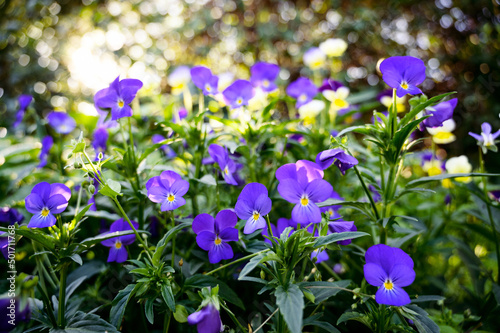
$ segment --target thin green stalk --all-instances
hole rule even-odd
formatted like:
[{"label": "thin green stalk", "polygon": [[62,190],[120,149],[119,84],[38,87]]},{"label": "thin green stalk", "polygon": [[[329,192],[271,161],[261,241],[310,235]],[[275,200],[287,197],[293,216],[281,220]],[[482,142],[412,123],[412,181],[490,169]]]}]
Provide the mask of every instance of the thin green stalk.
[{"label": "thin green stalk", "polygon": [[[216,187],[216,195],[217,211],[221,210],[220,209],[220,198],[219,183],[218,178],[219,174],[217,169],[216,171],[215,177]],[[224,172],[223,170],[222,172]]]},{"label": "thin green stalk", "polygon": [[256,333],[263,328],[266,323],[279,311],[279,308],[275,308],[277,309],[261,324],[254,332],[255,333]]},{"label": "thin green stalk", "polygon": [[252,258],[260,254],[270,251],[270,249],[266,249],[261,251],[260,251],[246,256],[233,261],[227,264],[221,266],[205,274],[206,275],[210,275],[218,271],[235,264]]},{"label": "thin green stalk", "polygon": [[112,199],[116,205],[123,217],[127,222],[133,231],[136,237],[141,244],[145,250],[148,257],[151,261],[152,263],[152,256],[153,256],[151,251],[135,228],[128,216],[119,202],[116,198],[112,198]]},{"label": "thin green stalk", "polygon": [[328,266],[326,262],[320,262],[321,266],[331,274],[336,280],[340,281],[341,279],[341,277],[336,273]]},{"label": "thin green stalk", "polygon": [[394,136],[395,131],[397,124],[397,113],[396,94],[396,89],[393,89],[393,98],[392,111],[390,115],[391,125],[390,124],[391,130],[391,140]]},{"label": "thin green stalk", "polygon": [[243,332],[247,332],[248,330],[244,327],[230,310],[221,302],[220,304],[226,311],[230,317],[233,322],[238,326],[242,333]]},{"label": "thin green stalk", "polygon": [[379,213],[374,200],[371,194],[362,177],[357,167],[358,166],[355,166],[353,167],[355,171],[357,176],[360,181],[364,191],[368,198],[372,207],[372,209],[374,213],[377,220],[377,222],[380,218]]},{"label": "thin green stalk", "polygon": [[201,92],[200,91],[199,98],[199,114],[201,114],[204,110],[204,94]]},{"label": "thin green stalk", "polygon": [[[490,204],[489,202],[486,202],[487,211],[494,238],[495,243],[495,247],[497,259],[497,284],[500,284],[500,249],[499,245],[497,232],[492,215]],[[485,174],[484,160],[482,151],[482,147],[479,147],[480,172]],[[485,200],[489,200],[487,189],[487,181],[485,176],[482,176],[483,189],[485,197]]]},{"label": "thin green stalk", "polygon": [[[172,252],[171,263],[171,267],[174,267],[175,261],[175,253],[176,241],[176,237],[173,237],[172,240]],[[169,213],[171,220],[172,226],[171,224],[172,230],[175,226],[175,221],[173,211],[170,211]]]},{"label": "thin green stalk", "polygon": [[68,266],[64,265],[61,270],[60,277],[59,290],[59,294],[58,317],[58,323],[60,328],[64,329],[66,325],[65,315],[66,303],[66,288],[67,276]]},{"label": "thin green stalk", "polygon": [[164,323],[163,327],[164,326],[163,332],[166,333],[168,333],[171,319],[172,312],[169,310],[168,309],[166,313],[165,314]]}]

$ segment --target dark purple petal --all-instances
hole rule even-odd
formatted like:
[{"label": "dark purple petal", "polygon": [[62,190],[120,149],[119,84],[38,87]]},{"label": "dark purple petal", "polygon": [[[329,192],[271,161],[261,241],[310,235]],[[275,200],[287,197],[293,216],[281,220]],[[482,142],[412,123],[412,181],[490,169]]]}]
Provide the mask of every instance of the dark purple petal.
[{"label": "dark purple petal", "polygon": [[119,97],[115,89],[109,88],[104,88],[106,89],[99,90],[94,96],[94,102],[97,107],[101,109],[110,109],[116,105],[117,105]]},{"label": "dark purple petal", "polygon": [[25,198],[25,207],[28,212],[34,214],[39,214],[42,210],[44,208],[45,204],[42,198],[36,193],[32,193]]},{"label": "dark purple petal", "polygon": [[68,201],[61,194],[57,194],[52,196],[51,196],[47,202],[46,203],[47,208],[49,209],[52,214],[59,214],[63,212],[66,208],[68,204]]},{"label": "dark purple petal", "polygon": [[426,109],[426,114],[431,116],[422,122],[427,127],[437,127],[442,126],[443,122],[453,117],[453,113],[459,99],[455,98],[448,101],[442,102],[438,104],[431,108]]},{"label": "dark purple petal", "polygon": [[133,111],[131,107],[129,105],[125,105],[122,107],[117,106],[119,105],[114,105],[111,109],[112,118],[110,119],[115,120],[117,120],[124,117],[130,117],[133,115]]},{"label": "dark purple petal", "polygon": [[276,178],[280,181],[289,178],[293,179],[297,179],[297,169],[295,164],[293,163],[283,165],[276,170]]},{"label": "dark purple petal", "polygon": [[47,216],[43,217],[41,213],[38,213],[32,216],[28,225],[29,228],[41,228],[50,227],[56,224],[56,217],[49,212]]},{"label": "dark purple petal", "polygon": [[409,266],[404,264],[397,264],[399,265],[394,265],[391,272],[390,271],[389,277],[392,281],[395,286],[402,287],[408,286],[412,284],[414,282],[415,278],[415,272],[412,267]]},{"label": "dark purple petal", "polygon": [[380,66],[380,70],[383,76],[383,80],[391,87],[397,89],[397,96],[402,97],[408,93],[413,94],[422,93],[416,86],[422,83],[426,79],[425,70],[425,65],[422,60],[409,56],[397,56],[385,59]]},{"label": "dark purple petal", "polygon": [[322,262],[325,261],[329,260],[329,256],[326,250],[320,251],[317,249],[311,253],[311,254],[310,258],[313,262],[315,258],[317,264]]},{"label": "dark purple petal", "polygon": [[274,82],[279,74],[279,65],[273,64],[263,62],[259,62],[252,66],[250,71],[251,73],[251,77],[250,81],[254,87],[260,87],[263,91],[268,92],[275,90],[277,87]]},{"label": "dark purple petal", "polygon": [[371,285],[378,287],[382,286],[384,283],[389,277],[387,273],[380,265],[373,263],[368,263],[363,266],[364,274],[366,281]]},{"label": "dark purple petal", "polygon": [[130,104],[136,96],[138,90],[142,88],[143,84],[140,80],[134,79],[124,79],[119,82],[120,90],[120,96],[123,100],[125,104]]},{"label": "dark purple petal", "polygon": [[172,184],[171,189],[170,189],[175,196],[183,196],[188,192],[189,188],[189,182],[181,179],[182,180],[178,180]]},{"label": "dark purple petal", "polygon": [[292,212],[292,216],[293,220],[300,224],[317,223],[321,222],[321,213],[319,207],[310,201],[307,205],[303,205],[299,203],[293,208]]},{"label": "dark purple petal", "polygon": [[334,148],[336,149],[331,149],[320,152],[316,157],[316,161],[315,159],[316,164],[320,166],[323,170],[327,168],[332,165],[334,161],[340,153],[344,151],[340,148]]},{"label": "dark purple petal", "polygon": [[220,232],[219,237],[223,242],[236,241],[240,240],[239,239],[238,230],[234,228],[226,228]]},{"label": "dark purple petal", "polygon": [[188,316],[187,320],[190,325],[197,325],[197,329],[198,333],[218,333],[223,331],[223,326],[221,321],[219,312],[212,303],[210,303],[199,311],[192,314]]},{"label": "dark purple petal", "polygon": [[366,251],[365,256],[366,263],[374,263],[380,265],[389,275],[394,265],[406,265],[413,269],[414,263],[410,256],[402,250],[398,248],[394,248],[383,244],[379,244],[371,247]]},{"label": "dark purple petal", "polygon": [[217,164],[219,164],[222,170],[226,165],[228,158],[229,158],[226,149],[219,145],[215,144],[211,144],[208,148],[209,155],[210,155]]},{"label": "dark purple petal", "polygon": [[203,231],[208,231],[214,233],[215,229],[215,220],[211,215],[204,213],[196,216],[193,221],[192,228],[195,234],[198,234]]},{"label": "dark purple petal", "polygon": [[196,236],[196,241],[199,247],[206,251],[209,251],[215,244],[216,234],[211,231],[202,231]]},{"label": "dark purple petal", "polygon": [[39,158],[40,162],[37,167],[42,168],[47,164],[48,160],[48,156],[51,149],[53,145],[53,139],[49,134],[42,139],[42,148],[40,152]]},{"label": "dark purple petal", "polygon": [[246,220],[253,216],[254,209],[253,204],[253,203],[243,199],[239,199],[236,203],[235,208],[236,213],[240,219],[245,220]]},{"label": "dark purple petal", "polygon": [[224,210],[222,210],[216,215],[215,220],[215,232],[218,233],[227,228],[234,228],[238,221],[237,214],[232,211],[228,209]]},{"label": "dark purple petal", "polygon": [[262,195],[268,196],[268,191],[266,187],[262,184],[258,183],[248,183],[243,189],[240,194],[238,198],[238,200],[243,199],[253,203]]},{"label": "dark purple petal", "polygon": [[182,180],[181,176],[175,172],[173,171],[167,170],[169,171],[163,171],[160,176],[160,181],[163,186],[167,189],[170,189],[173,184],[178,181]]},{"label": "dark purple petal", "polygon": [[304,193],[304,190],[296,180],[294,179],[289,178],[282,181],[278,184],[278,191],[283,198],[289,202],[294,203],[299,203],[301,198]]},{"label": "dark purple petal", "polygon": [[309,183],[304,192],[307,193],[309,200],[316,203],[324,201],[330,197],[333,190],[333,187],[326,181],[322,179],[317,179]]},{"label": "dark purple petal", "polygon": [[287,227],[291,227],[296,228],[297,225],[298,224],[291,219],[290,220],[285,218],[279,218],[277,222],[277,231],[278,237]]},{"label": "dark purple petal", "polygon": [[224,242],[223,242],[218,245],[213,244],[215,245],[209,250],[208,254],[209,258],[209,262],[213,264],[218,263],[222,260],[225,260],[233,258],[234,254],[232,249],[230,245]]},{"label": "dark purple petal", "polygon": [[33,193],[38,194],[44,203],[48,200],[51,194],[51,186],[49,183],[45,182],[41,182],[36,185],[33,188],[31,192],[33,195]]},{"label": "dark purple petal", "polygon": [[262,195],[258,197],[254,205],[255,210],[257,211],[263,216],[268,215],[271,210],[272,206],[272,202],[270,198],[266,194],[262,194]]},{"label": "dark purple petal", "polygon": [[312,100],[314,96],[318,95],[318,89],[311,80],[307,78],[301,77],[289,85],[286,90],[286,93],[293,98],[297,99],[296,107],[298,108],[305,104],[306,104]]},{"label": "dark purple petal", "polygon": [[17,222],[21,222],[24,218],[24,217],[17,209],[8,207],[4,207],[0,208],[0,222],[9,223],[7,224],[12,225]]},{"label": "dark purple petal", "polygon": [[191,77],[193,82],[198,88],[202,90],[205,95],[216,95],[218,92],[218,77],[212,74],[212,72],[208,68],[201,66],[196,66],[190,69]]},{"label": "dark purple petal", "polygon": [[[275,225],[273,224],[271,224],[271,229],[274,236],[279,236],[279,234]],[[270,237],[269,233],[268,232],[268,228],[266,227],[262,229],[261,234],[264,236]],[[269,239],[264,237],[264,241],[267,243],[272,244],[272,243]]]},{"label": "dark purple petal", "polygon": [[392,290],[388,290],[384,287],[382,287],[376,292],[375,299],[378,304],[382,304],[394,306],[403,306],[409,304],[411,301],[409,296],[401,287],[394,286]]}]

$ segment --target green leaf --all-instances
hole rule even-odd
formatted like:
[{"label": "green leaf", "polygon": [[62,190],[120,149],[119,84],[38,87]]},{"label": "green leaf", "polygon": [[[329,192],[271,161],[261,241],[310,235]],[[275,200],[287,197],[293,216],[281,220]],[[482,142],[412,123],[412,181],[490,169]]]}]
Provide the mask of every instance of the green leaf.
[{"label": "green leaf", "polygon": [[184,288],[192,288],[215,287],[219,284],[219,293],[220,297],[244,310],[245,308],[244,304],[235,292],[224,282],[219,280],[212,276],[199,274],[197,274],[192,276],[185,280]]},{"label": "green leaf", "polygon": [[85,207],[79,212],[78,213],[75,217],[75,221],[78,222],[83,218],[86,213],[91,207],[94,204],[92,203]]},{"label": "green leaf", "polygon": [[176,311],[176,307],[174,298],[171,286],[168,284],[163,284],[161,290],[162,297],[165,302],[171,311],[174,312]]},{"label": "green leaf", "polygon": [[358,321],[364,324],[368,327],[370,327],[368,317],[365,315],[361,313],[357,312],[345,312],[338,319],[336,324],[338,325],[347,321],[352,320]]},{"label": "green leaf", "polygon": [[257,266],[265,256],[264,252],[250,259],[249,261],[241,271],[239,275],[238,280],[241,280],[247,275],[254,269],[257,267]]},{"label": "green leaf", "polygon": [[150,324],[154,324],[154,299],[152,298],[148,298],[145,303],[145,313],[146,317]]},{"label": "green leaf", "polygon": [[315,303],[318,304],[337,294],[344,289],[350,285],[351,281],[349,280],[342,280],[340,281],[331,282],[323,281],[309,282],[305,282],[299,283],[300,288],[305,288],[309,290],[315,297]]},{"label": "green leaf", "polygon": [[117,197],[122,195],[121,190],[121,184],[118,182],[111,179],[108,179],[106,185],[100,188],[99,193],[106,196],[116,199]]},{"label": "green leaf", "polygon": [[137,164],[141,163],[144,159],[145,159],[152,153],[164,145],[169,145],[175,142],[182,141],[182,138],[169,138],[171,139],[166,139],[151,146],[144,151],[138,159]]},{"label": "green leaf", "polygon": [[177,322],[182,323],[186,323],[188,315],[189,315],[185,307],[181,305],[176,305],[174,314],[174,318]]},{"label": "green leaf", "polygon": [[425,116],[418,119],[412,121],[400,129],[396,132],[393,139],[392,138],[392,143],[391,148],[393,148],[392,153],[393,153],[390,160],[394,165],[398,159],[404,144],[408,137],[418,125],[429,116]]},{"label": "green leaf", "polygon": [[75,253],[76,254],[71,255],[70,258],[72,260],[77,263],[81,266],[83,263],[82,259],[80,255]]},{"label": "green leaf", "polygon": [[328,322],[320,321],[314,321],[310,323],[309,322],[308,326],[316,326],[330,333],[341,333],[339,330],[329,323]]},{"label": "green leaf", "polygon": [[[19,236],[23,236],[40,244],[45,248],[50,250],[54,250],[56,244],[56,240],[52,237],[45,234],[39,229],[31,229],[26,226],[22,226],[15,229],[15,233]],[[9,229],[6,227],[0,227],[0,231],[9,232]]]},{"label": "green leaf", "polygon": [[107,322],[97,315],[93,314],[89,314],[79,311],[77,311],[73,317],[68,321],[67,326],[63,329],[52,329],[48,332],[53,333],[100,333],[104,332],[113,333],[120,333],[114,326]]},{"label": "green leaf", "polygon": [[352,239],[364,236],[369,236],[369,234],[364,232],[343,232],[341,233],[333,233],[329,235],[325,236],[321,236],[316,238],[316,242],[312,245],[315,249],[329,244],[335,242],[351,239]]},{"label": "green leaf", "polygon": [[400,126],[404,126],[412,120],[415,116],[426,108],[437,104],[444,98],[455,93],[456,92],[447,92],[449,93],[442,94],[431,98],[425,102],[418,105],[411,109],[403,118],[400,122]]},{"label": "green leaf", "polygon": [[422,295],[417,298],[411,300],[411,303],[417,303],[435,301],[441,301],[445,300],[445,297],[436,295]]},{"label": "green leaf", "polygon": [[492,173],[462,173],[458,174],[444,174],[433,176],[424,177],[411,181],[406,184],[406,188],[410,188],[422,185],[423,184],[434,181],[437,181],[445,179],[464,177],[495,177],[500,176],[500,174]]},{"label": "green leaf", "polygon": [[370,204],[365,202],[349,201],[341,201],[333,199],[329,199],[327,200],[317,204],[318,207],[322,207],[336,205],[340,205],[348,207],[356,210],[362,213],[372,220],[374,220],[374,215],[373,217],[372,212]]},{"label": "green leaf", "polygon": [[205,175],[199,179],[194,179],[194,180],[207,185],[212,186],[216,186],[217,184],[217,182],[214,176],[210,174],[206,174],[208,175]]},{"label": "green leaf", "polygon": [[131,230],[127,230],[125,231],[119,231],[102,234],[99,235],[94,237],[88,238],[80,242],[80,243],[84,248],[88,248],[104,240],[120,236],[129,235],[135,233]]},{"label": "green leaf", "polygon": [[339,133],[338,132],[337,137],[340,137],[348,133],[353,132],[362,134],[370,136],[374,136],[374,129],[372,125],[361,125],[357,126],[353,126],[346,128]]},{"label": "green leaf", "polygon": [[403,316],[413,320],[415,325],[420,333],[439,333],[440,331],[439,327],[433,320],[429,318],[427,312],[415,305],[409,305],[402,307],[402,312]]},{"label": "green leaf", "polygon": [[180,224],[169,230],[160,240],[157,245],[155,251],[153,255],[153,264],[157,265],[160,261],[164,250],[169,241],[176,235],[176,233],[183,229],[192,225],[192,222],[184,222]]},{"label": "green leaf", "polygon": [[294,284],[289,284],[288,288],[285,290],[283,286],[280,286],[275,290],[276,302],[279,308],[291,333],[301,333],[302,331],[303,314],[304,302],[304,298],[303,294],[298,286]]},{"label": "green leaf", "polygon": [[136,287],[141,284],[128,284],[124,289],[119,291],[117,295],[114,299],[112,303],[112,307],[110,313],[110,321],[112,325],[116,327],[120,327],[125,310],[127,305],[129,301],[136,291]]}]

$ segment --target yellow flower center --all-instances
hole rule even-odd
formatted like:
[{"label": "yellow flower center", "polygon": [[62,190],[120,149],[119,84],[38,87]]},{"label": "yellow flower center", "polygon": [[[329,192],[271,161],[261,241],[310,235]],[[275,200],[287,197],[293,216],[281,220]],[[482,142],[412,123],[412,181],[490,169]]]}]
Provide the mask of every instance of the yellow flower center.
[{"label": "yellow flower center", "polygon": [[430,168],[429,168],[428,172],[429,176],[433,176],[441,174],[442,172],[441,168],[434,166]]},{"label": "yellow flower center", "polygon": [[264,80],[262,84],[263,86],[267,88],[269,85],[269,81],[268,80]]},{"label": "yellow flower center", "polygon": [[220,245],[222,242],[222,240],[217,236],[214,242],[216,245]]},{"label": "yellow flower center", "polygon": [[406,82],[402,82],[401,85],[402,88],[406,90],[407,88],[408,90],[408,83]]},{"label": "yellow flower center", "polygon": [[121,108],[123,108],[124,104],[124,101],[123,100],[119,100],[118,102],[118,106]]},{"label": "yellow flower center", "polygon": [[394,286],[392,282],[393,281],[388,280],[384,283],[384,287],[388,290],[392,290]]},{"label": "yellow flower center", "polygon": [[239,105],[242,104],[242,98],[238,98],[237,100],[237,104]]},{"label": "yellow flower center", "polygon": [[224,169],[224,172],[226,175],[230,173],[229,172],[227,165]]},{"label": "yellow flower center", "polygon": [[41,210],[41,215],[44,217],[48,216],[49,212],[50,213],[49,209],[45,208],[43,208],[42,212]]},{"label": "yellow flower center", "polygon": [[260,216],[260,213],[256,212],[254,212],[253,214],[253,218],[256,222],[259,218]]},{"label": "yellow flower center", "polygon": [[300,201],[300,202],[303,206],[307,206],[309,201],[307,197],[302,197]]},{"label": "yellow flower center", "polygon": [[211,91],[211,87],[207,84],[205,87],[205,90],[209,92]]},{"label": "yellow flower center", "polygon": [[175,200],[175,196],[173,194],[169,194],[167,198],[168,201],[171,202]]},{"label": "yellow flower center", "polygon": [[304,94],[303,94],[299,96],[299,101],[303,102],[307,100],[307,96]]},{"label": "yellow flower center", "polygon": [[120,249],[122,246],[122,245],[121,241],[116,241],[114,246],[115,246],[116,249]]},{"label": "yellow flower center", "polygon": [[349,105],[345,100],[338,98],[334,100],[334,105],[339,108],[344,108],[348,106]]},{"label": "yellow flower center", "polygon": [[334,212],[332,209],[329,209],[328,212],[329,216],[333,216]]}]

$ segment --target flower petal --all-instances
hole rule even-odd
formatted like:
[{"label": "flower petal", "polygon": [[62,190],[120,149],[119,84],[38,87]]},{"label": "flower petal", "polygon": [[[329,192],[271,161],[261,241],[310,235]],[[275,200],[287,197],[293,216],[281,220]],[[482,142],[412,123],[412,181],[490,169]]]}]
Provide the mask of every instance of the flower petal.
[{"label": "flower petal", "polygon": [[378,287],[382,286],[388,277],[388,275],[380,265],[373,263],[366,263],[363,268],[366,281],[371,285]]},{"label": "flower petal", "polygon": [[319,207],[310,201],[306,207],[299,203],[295,206],[292,211],[292,217],[295,222],[303,224],[313,223],[317,223],[321,222],[321,213]]},{"label": "flower petal", "polygon": [[215,244],[214,242],[216,238],[216,237],[215,233],[208,231],[202,231],[197,235],[196,240],[197,243],[199,247],[206,251],[210,251]]},{"label": "flower petal", "polygon": [[237,215],[232,210],[226,209],[227,210],[222,210],[216,215],[215,220],[215,230],[217,233],[227,228],[234,228],[238,221]]},{"label": "flower petal", "polygon": [[40,196],[36,193],[32,193],[25,198],[25,207],[27,211],[33,214],[37,214],[41,212],[45,205],[45,204]]},{"label": "flower petal", "polygon": [[302,195],[304,194],[304,190],[303,189],[295,179],[288,178],[280,182],[278,186],[278,191],[283,198],[289,202],[294,203],[299,203]]},{"label": "flower petal", "polygon": [[208,254],[209,258],[209,262],[213,264],[220,262],[221,260],[225,260],[233,258],[234,254],[232,249],[230,245],[224,242],[222,242],[222,243],[218,245],[214,245],[211,250],[210,249]]},{"label": "flower petal", "polygon": [[47,202],[46,203],[48,209],[49,209],[52,214],[59,214],[63,212],[66,208],[68,206],[68,202],[65,197],[64,198],[61,194],[57,194],[52,196],[51,196]]},{"label": "flower petal", "polygon": [[193,221],[192,226],[193,231],[194,231],[196,235],[203,231],[208,231],[213,233],[215,229],[215,220],[211,215],[204,213],[196,216]]},{"label": "flower petal", "polygon": [[326,181],[322,179],[316,179],[307,185],[305,191],[312,202],[320,202],[324,201],[330,197],[333,191],[333,187]]},{"label": "flower petal", "polygon": [[409,286],[410,285],[414,282],[415,278],[415,272],[412,267],[409,266],[404,264],[393,265],[391,272],[390,271],[389,275],[394,285],[401,287]]},{"label": "flower petal", "polygon": [[388,290],[384,287],[382,287],[376,292],[375,299],[378,304],[382,304],[394,306],[403,306],[409,304],[411,301],[409,295],[401,288],[394,285],[392,290]]}]

